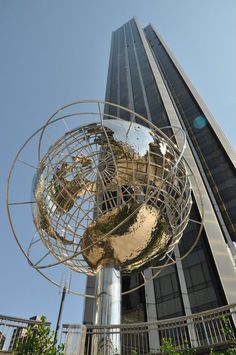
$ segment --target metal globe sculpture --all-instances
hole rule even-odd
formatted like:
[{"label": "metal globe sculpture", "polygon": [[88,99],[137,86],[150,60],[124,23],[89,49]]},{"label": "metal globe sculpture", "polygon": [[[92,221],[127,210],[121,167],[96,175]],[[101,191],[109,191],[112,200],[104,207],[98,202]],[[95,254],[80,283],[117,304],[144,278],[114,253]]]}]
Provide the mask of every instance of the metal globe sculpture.
[{"label": "metal globe sculpture", "polygon": [[[172,250],[180,238],[187,223],[191,205],[191,191],[183,160],[175,146],[166,138],[149,128],[136,123],[116,119],[104,119],[104,121],[83,126],[68,132],[51,146],[40,162],[34,183],[34,196],[36,203],[34,209],[34,220],[43,242],[55,257],[76,271],[94,273],[103,259],[112,259],[118,263],[122,272],[127,273],[143,268],[156,259],[160,259]],[[85,261],[81,261],[81,253]]]},{"label": "metal globe sculpture", "polygon": [[[121,274],[129,274],[140,271],[150,266],[159,269],[149,280],[144,279],[144,283],[135,288],[139,288],[156,276],[163,268],[175,263],[172,251],[179,241],[188,222],[195,223],[199,228],[195,241],[191,247],[181,258],[189,254],[198,241],[202,227],[202,222],[189,217],[192,204],[190,180],[197,187],[193,173],[184,160],[183,155],[186,144],[186,136],[180,127],[166,127],[159,129],[142,116],[128,109],[110,102],[95,101],[79,101],[63,107],[50,117],[46,124],[35,132],[21,147],[14,160],[8,177],[7,196],[7,210],[14,237],[31,266],[56,285],[61,285],[45,272],[66,266],[78,273],[96,276],[96,305],[95,324],[100,325],[119,324],[121,311]],[[27,209],[27,224],[33,213],[34,230],[30,230],[29,236],[22,229],[22,222],[16,227],[17,206]],[[120,339],[118,334],[108,336],[112,351],[120,354]],[[93,345],[92,354],[99,354],[99,346],[103,354],[104,339],[97,335]],[[15,188],[14,180],[18,183],[23,168],[28,170],[21,182],[21,188]],[[200,193],[195,195],[202,218],[203,212]],[[24,199],[33,180],[32,198],[28,201]],[[122,293],[133,292],[133,288]],[[90,105],[85,110],[83,105]],[[73,291],[78,295],[82,292]],[[85,297],[95,297],[90,294]]]}]

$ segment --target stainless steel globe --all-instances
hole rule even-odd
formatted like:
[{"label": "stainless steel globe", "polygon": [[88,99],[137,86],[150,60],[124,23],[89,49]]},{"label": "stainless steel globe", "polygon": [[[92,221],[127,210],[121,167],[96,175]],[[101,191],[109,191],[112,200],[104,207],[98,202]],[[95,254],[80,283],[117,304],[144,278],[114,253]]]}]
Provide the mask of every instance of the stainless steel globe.
[{"label": "stainless steel globe", "polygon": [[[94,323],[98,325],[121,324],[121,273],[128,274],[155,265],[159,270],[176,262],[170,254],[180,239],[189,220],[199,226],[198,236],[188,252],[181,259],[185,257],[196,244],[201,232],[202,223],[189,218],[192,203],[189,176],[196,183],[190,168],[186,169],[183,157],[186,140],[184,132],[178,127],[165,127],[170,134],[170,138],[142,116],[117,104],[94,100],[86,100],[72,103],[61,108],[50,117],[44,126],[39,129],[25,142],[16,155],[8,177],[7,200],[8,214],[13,233],[18,244],[30,264],[49,280],[58,285],[40,270],[67,266],[75,271],[96,276],[95,297],[96,302]],[[36,227],[33,236],[29,233],[30,241],[26,240],[27,233],[19,240],[13,222],[12,208],[27,206],[27,212],[33,205],[33,220]],[[21,197],[20,190],[14,189],[14,172],[23,167],[30,168],[31,173],[22,182],[22,193],[24,193],[23,185],[28,187],[32,179],[32,168],[35,172],[33,185],[33,197],[29,202],[15,197],[16,190]],[[104,342],[109,341],[111,348],[110,354],[121,352],[119,332],[104,339],[98,334],[94,339],[92,355],[104,350]],[[32,154],[31,147],[37,151],[33,163],[27,160]],[[141,287],[157,275],[154,275],[136,288]],[[78,120],[84,123],[77,128]],[[129,121],[123,121],[121,117],[126,117]],[[198,202],[202,208],[201,197]],[[132,292],[133,288],[123,293]]]},{"label": "stainless steel globe", "polygon": [[136,123],[117,119],[105,119],[100,122],[85,125],[68,132],[50,147],[40,163],[33,187],[36,204],[34,210],[34,221],[43,242],[55,257],[76,271],[81,272],[94,273],[104,260],[111,259],[119,264],[122,272],[127,273],[144,268],[155,260],[159,260],[172,251],[179,240],[187,223],[191,207],[191,190],[184,163],[180,152],[168,138],[154,130]]}]

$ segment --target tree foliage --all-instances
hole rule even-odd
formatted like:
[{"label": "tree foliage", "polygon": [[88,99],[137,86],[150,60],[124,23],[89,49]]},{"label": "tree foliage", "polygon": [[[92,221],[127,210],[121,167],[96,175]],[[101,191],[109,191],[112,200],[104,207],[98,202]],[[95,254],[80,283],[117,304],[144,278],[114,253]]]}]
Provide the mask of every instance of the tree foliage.
[{"label": "tree foliage", "polygon": [[40,324],[29,326],[26,331],[26,335],[16,343],[16,346],[14,350],[15,353],[21,355],[63,355],[63,351],[64,347],[62,344],[54,346],[53,340],[54,334],[49,327],[45,323],[46,318],[42,316]]}]

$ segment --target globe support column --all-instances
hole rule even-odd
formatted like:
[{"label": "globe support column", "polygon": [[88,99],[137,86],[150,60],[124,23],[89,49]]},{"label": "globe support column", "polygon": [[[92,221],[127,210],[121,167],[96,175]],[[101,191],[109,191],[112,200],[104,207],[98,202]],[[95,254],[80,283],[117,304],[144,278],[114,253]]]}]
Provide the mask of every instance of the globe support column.
[{"label": "globe support column", "polygon": [[[119,264],[115,261],[111,259],[103,259],[98,266],[96,278],[96,300],[95,321],[95,325],[99,326],[120,325],[121,321],[121,276]],[[100,334],[93,335],[94,340],[93,343],[93,355],[101,354],[112,355],[121,353],[120,348],[120,332],[119,328],[112,327],[105,335],[102,328],[100,330],[96,330],[96,333],[102,333]]]}]

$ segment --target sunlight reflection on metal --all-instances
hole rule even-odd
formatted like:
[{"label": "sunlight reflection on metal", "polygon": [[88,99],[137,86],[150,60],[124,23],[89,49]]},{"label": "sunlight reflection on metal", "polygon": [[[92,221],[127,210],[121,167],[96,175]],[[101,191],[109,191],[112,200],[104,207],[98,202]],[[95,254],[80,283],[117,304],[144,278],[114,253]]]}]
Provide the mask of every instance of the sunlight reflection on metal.
[{"label": "sunlight reflection on metal", "polygon": [[[192,204],[189,177],[194,180],[194,176],[184,160],[183,155],[186,139],[184,132],[178,127],[173,128],[171,139],[164,133],[143,117],[118,105],[100,101],[90,101],[86,100],[68,105],[57,111],[20,149],[12,166],[8,180],[8,193],[12,173],[23,150],[31,139],[38,136],[38,153],[39,165],[36,157],[37,172],[34,180],[33,193],[37,203],[33,209],[34,221],[38,231],[37,241],[29,243],[30,247],[26,253],[18,238],[11,218],[10,205],[7,194],[8,213],[13,232],[18,244],[32,266],[42,274],[42,269],[57,267],[63,263],[73,270],[92,275],[96,274],[96,270],[102,260],[109,258],[116,261],[120,266],[121,272],[128,273],[144,268],[155,263],[160,270],[154,276],[163,268],[176,262],[171,255],[175,245],[179,242],[183,231],[187,225]],[[35,248],[39,246],[39,240],[43,240],[42,246],[46,246],[55,258],[52,257],[46,265],[41,262],[50,254],[45,254],[41,259],[34,261],[32,256]],[[61,121],[66,131],[54,139],[50,134],[50,128]],[[105,107],[119,108],[119,117],[106,113]],[[182,135],[183,146],[178,148],[175,143],[175,134]],[[83,104],[95,105],[97,109],[86,112],[83,108]],[[129,113],[132,121],[122,121],[122,112]],[[82,116],[90,118],[89,124],[82,120],[82,126],[78,126],[78,121]],[[199,225],[198,239],[202,226],[201,218],[200,221],[190,220]],[[51,141],[56,142],[51,145],[43,136],[50,137]],[[142,121],[144,125],[135,123],[136,120]],[[163,127],[167,133],[170,127]],[[66,124],[70,118],[70,125]]]}]

